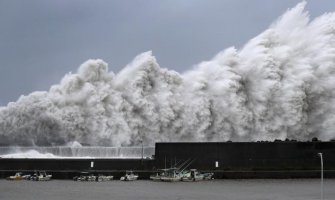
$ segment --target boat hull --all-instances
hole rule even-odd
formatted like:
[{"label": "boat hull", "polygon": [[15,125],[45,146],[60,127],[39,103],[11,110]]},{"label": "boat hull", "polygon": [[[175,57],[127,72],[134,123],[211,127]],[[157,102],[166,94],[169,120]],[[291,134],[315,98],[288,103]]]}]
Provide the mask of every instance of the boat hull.
[{"label": "boat hull", "polygon": [[160,180],[164,182],[176,182],[181,181],[181,178],[179,177],[161,177]]}]

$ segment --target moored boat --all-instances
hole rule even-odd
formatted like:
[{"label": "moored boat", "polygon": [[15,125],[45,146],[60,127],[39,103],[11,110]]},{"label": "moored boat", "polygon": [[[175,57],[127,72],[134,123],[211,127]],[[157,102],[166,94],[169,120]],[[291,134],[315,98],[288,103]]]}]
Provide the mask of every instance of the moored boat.
[{"label": "moored boat", "polygon": [[21,172],[17,172],[14,176],[10,176],[5,179],[10,180],[25,180],[27,176],[30,176],[28,175],[22,175],[22,173]]},{"label": "moored boat", "polygon": [[156,175],[151,175],[150,178],[150,180],[156,181],[160,181],[161,179],[162,174],[158,173],[154,174]]},{"label": "moored boat", "polygon": [[29,180],[40,181],[47,181],[51,180],[52,176],[53,175],[49,175],[44,171],[37,171],[33,174],[35,175],[30,176]]},{"label": "moored boat", "polygon": [[215,178],[213,178],[214,174],[215,173],[204,173],[203,176],[204,176],[204,180],[211,180]]},{"label": "moored boat", "polygon": [[126,173],[124,177],[123,175],[120,179],[120,180],[125,181],[132,181],[137,180],[139,176],[138,175],[133,173],[133,171],[126,171]]},{"label": "moored boat", "polygon": [[109,181],[113,180],[114,176],[107,176],[100,174],[97,176],[97,181],[100,182],[105,181]]},{"label": "moored boat", "polygon": [[202,174],[195,169],[191,169],[189,172],[185,173],[181,179],[181,180],[186,182],[193,181],[197,181],[204,180],[204,174]]},{"label": "moored boat", "polygon": [[81,172],[80,175],[73,177],[73,180],[76,181],[87,181],[87,178],[89,174],[87,173],[89,172]]},{"label": "moored boat", "polygon": [[180,171],[179,173],[178,168],[170,168],[168,169],[162,169],[163,172],[161,176],[160,175],[160,180],[166,182],[175,182],[180,181],[182,177]]}]

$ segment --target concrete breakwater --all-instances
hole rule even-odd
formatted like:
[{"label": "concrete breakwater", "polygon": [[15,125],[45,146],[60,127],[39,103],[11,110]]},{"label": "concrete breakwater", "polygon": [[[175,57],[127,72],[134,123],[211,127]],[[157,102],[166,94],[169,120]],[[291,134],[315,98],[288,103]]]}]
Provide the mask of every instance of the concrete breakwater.
[{"label": "concrete breakwater", "polygon": [[289,141],[287,142],[226,142],[204,143],[157,143],[155,147],[155,153],[154,157],[132,158],[69,158],[65,159],[59,158],[44,159],[38,158],[17,159],[13,158],[0,158],[0,175],[2,178],[18,171],[30,173],[36,170],[44,170],[53,174],[54,178],[65,179],[71,178],[82,171],[94,173],[113,174],[116,178],[128,170],[133,170],[140,174],[140,178],[145,179],[149,178],[150,174],[155,172],[159,169],[172,167],[188,160],[190,161],[189,169],[194,168],[206,172],[215,172],[215,178],[317,178],[320,174],[320,160],[317,153],[322,153],[324,157],[325,178],[335,178],[335,142],[303,142]]}]

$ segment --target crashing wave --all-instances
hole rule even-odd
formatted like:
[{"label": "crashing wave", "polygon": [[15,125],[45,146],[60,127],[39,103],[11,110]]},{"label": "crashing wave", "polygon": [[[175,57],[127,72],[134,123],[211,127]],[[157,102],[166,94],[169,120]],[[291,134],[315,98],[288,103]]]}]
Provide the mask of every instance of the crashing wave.
[{"label": "crashing wave", "polygon": [[247,141],[285,139],[307,140],[316,137],[323,140],[334,139],[335,119],[335,13],[327,13],[311,21],[304,8],[306,3],[302,2],[294,8],[289,10],[265,31],[251,40],[240,51],[232,47],[221,52],[211,60],[200,63],[192,69],[182,74],[161,67],[149,51],[138,56],[118,74],[109,71],[106,63],[101,60],[88,60],[80,66],[76,74],[67,74],[58,85],[53,85],[48,92],[35,92],[27,96],[21,96],[17,102],[10,103],[5,107],[0,108],[0,141],[4,144],[27,145],[62,145],[75,141],[86,144],[109,146],[132,146],[141,144],[142,140],[147,146],[159,141]]}]

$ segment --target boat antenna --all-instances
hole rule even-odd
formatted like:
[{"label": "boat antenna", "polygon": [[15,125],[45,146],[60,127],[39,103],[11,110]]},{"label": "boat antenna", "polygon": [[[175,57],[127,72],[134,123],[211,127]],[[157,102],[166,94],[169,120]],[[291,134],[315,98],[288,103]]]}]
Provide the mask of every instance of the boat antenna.
[{"label": "boat antenna", "polygon": [[188,159],[181,164],[178,168],[180,169],[181,168],[191,160],[190,158]]},{"label": "boat antenna", "polygon": [[190,167],[190,163],[191,164],[197,159],[194,159],[190,161],[189,164],[184,167],[184,169],[182,169],[180,173],[182,173],[189,165]]},{"label": "boat antenna", "polygon": [[181,160],[179,161],[175,164],[175,168],[177,168],[177,165],[181,162],[183,161]]}]

